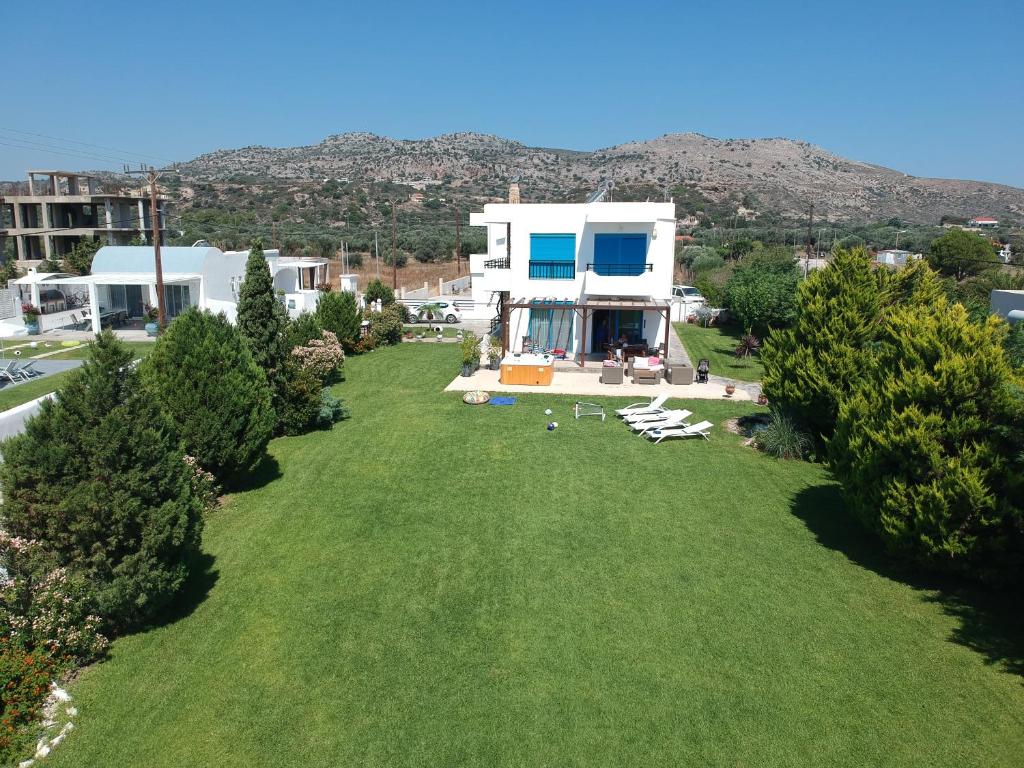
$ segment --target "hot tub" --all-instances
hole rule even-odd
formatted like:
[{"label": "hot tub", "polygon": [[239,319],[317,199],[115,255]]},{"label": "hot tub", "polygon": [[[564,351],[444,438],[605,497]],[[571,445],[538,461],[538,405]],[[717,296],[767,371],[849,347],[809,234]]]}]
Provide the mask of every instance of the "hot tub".
[{"label": "hot tub", "polygon": [[551,355],[531,354],[524,353],[509,355],[502,359],[500,365],[500,383],[505,384],[530,385],[539,386],[550,385],[553,377],[554,359]]}]

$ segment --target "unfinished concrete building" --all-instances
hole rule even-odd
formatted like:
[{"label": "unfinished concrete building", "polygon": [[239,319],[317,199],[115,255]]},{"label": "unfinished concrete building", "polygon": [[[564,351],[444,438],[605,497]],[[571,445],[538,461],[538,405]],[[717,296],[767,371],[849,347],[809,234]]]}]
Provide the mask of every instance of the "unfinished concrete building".
[{"label": "unfinished concrete building", "polygon": [[[141,235],[148,243],[151,230],[150,202],[148,196],[133,195],[123,190],[101,191],[101,182],[97,177],[66,171],[28,170],[27,194],[5,194],[0,207],[0,227],[15,244],[17,259],[21,266],[33,266],[43,259],[59,260],[81,240],[99,238],[104,245],[126,245]],[[161,215],[161,242],[165,241],[166,221],[165,200],[159,197],[157,206]]]}]

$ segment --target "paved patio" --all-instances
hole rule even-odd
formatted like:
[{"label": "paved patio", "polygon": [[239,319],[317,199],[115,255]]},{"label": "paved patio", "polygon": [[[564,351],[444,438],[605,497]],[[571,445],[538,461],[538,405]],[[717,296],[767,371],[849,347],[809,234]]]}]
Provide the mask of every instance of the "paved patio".
[{"label": "paved patio", "polygon": [[[552,382],[550,386],[507,385],[499,383],[499,371],[482,368],[469,377],[458,376],[446,387],[444,391],[465,391],[479,389],[491,392],[588,395],[622,397],[650,397],[660,394],[668,394],[674,398],[691,399],[726,399],[725,383],[711,382],[707,384],[671,385],[662,380],[652,385],[634,384],[627,378],[623,384],[602,384],[599,379],[600,368],[559,368],[555,370]],[[746,401],[753,399],[748,391],[738,388],[731,399]]]}]

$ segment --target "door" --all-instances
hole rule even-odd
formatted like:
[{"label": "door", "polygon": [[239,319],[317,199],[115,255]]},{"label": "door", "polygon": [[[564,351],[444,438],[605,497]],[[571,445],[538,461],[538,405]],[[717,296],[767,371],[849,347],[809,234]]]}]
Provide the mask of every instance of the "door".
[{"label": "door", "polygon": [[591,352],[602,353],[606,350],[605,344],[618,342],[620,338],[624,336],[627,343],[636,344],[644,341],[643,324],[643,310],[595,310],[592,315],[592,341]]}]

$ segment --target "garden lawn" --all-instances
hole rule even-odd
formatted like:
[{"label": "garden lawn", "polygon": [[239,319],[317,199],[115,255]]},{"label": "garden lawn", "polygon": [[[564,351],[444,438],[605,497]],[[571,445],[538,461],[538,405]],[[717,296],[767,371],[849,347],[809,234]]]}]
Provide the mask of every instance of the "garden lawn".
[{"label": "garden lawn", "polygon": [[737,326],[712,326],[705,328],[696,324],[682,323],[675,323],[674,326],[695,367],[700,359],[705,358],[709,359],[711,374],[744,381],[760,381],[763,375],[763,367],[757,354],[738,360],[733,354],[743,333]]},{"label": "garden lawn", "polygon": [[[54,391],[62,386],[70,371],[64,371],[15,385],[7,384],[0,391],[0,411],[20,405]],[[45,359],[84,359],[87,355],[88,347],[84,346],[60,352]],[[151,351],[153,344],[148,342],[126,342],[125,345],[134,352],[135,358],[140,359],[144,357]],[[37,348],[36,355],[28,355],[29,347],[23,347],[24,355],[16,359],[23,360],[41,354]],[[54,349],[44,349],[43,352],[60,350],[58,346]],[[7,359],[12,359],[9,355]]]},{"label": "garden lawn", "polygon": [[464,406],[459,394],[440,391],[458,370],[458,348],[449,345],[405,344],[349,359],[338,392],[352,408],[352,418],[328,431],[271,443],[272,463],[209,518],[203,540],[210,566],[175,622],[115,642],[110,659],[85,671],[70,687],[79,711],[75,732],[46,762],[51,766],[552,766],[1018,766],[1024,745],[1024,688],[1020,676],[955,639],[962,622],[935,591],[911,587],[867,557],[868,542],[848,518],[822,467],[764,458],[721,429],[722,421],[751,407],[731,402],[691,401],[696,416],[716,422],[711,440],[649,444],[613,420],[572,420],[572,398],[531,393],[510,407]]}]

